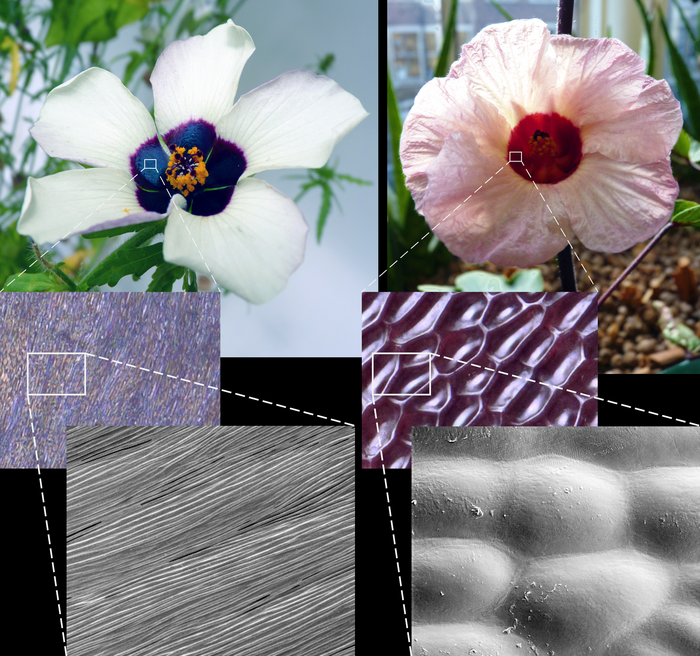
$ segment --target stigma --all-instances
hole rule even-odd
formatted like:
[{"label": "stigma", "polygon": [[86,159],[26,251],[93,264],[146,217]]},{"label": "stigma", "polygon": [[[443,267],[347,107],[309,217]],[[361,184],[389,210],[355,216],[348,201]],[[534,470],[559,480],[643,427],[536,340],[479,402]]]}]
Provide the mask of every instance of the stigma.
[{"label": "stigma", "polygon": [[170,146],[171,155],[166,170],[167,179],[171,186],[182,193],[185,197],[190,193],[194,191],[197,184],[203,185],[207,176],[209,175],[203,158],[203,154],[197,147],[193,147],[186,151],[185,147],[179,147],[175,144]]}]

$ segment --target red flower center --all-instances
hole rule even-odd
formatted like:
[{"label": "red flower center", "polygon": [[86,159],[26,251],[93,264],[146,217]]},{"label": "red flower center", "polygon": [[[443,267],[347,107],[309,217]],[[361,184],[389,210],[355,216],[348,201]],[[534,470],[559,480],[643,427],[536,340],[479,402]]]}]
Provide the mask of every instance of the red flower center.
[{"label": "red flower center", "polygon": [[[525,116],[512,131],[508,145],[509,156],[512,168],[525,179],[545,184],[555,184],[565,179],[575,171],[582,159],[582,146],[579,128],[565,118],[556,113],[548,114],[537,113]],[[522,163],[513,163],[521,158],[516,152],[522,153]]]}]

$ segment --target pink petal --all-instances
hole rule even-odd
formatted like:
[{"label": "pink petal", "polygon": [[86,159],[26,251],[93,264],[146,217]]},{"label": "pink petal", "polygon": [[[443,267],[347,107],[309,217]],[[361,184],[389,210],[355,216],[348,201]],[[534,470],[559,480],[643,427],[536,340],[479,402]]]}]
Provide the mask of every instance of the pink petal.
[{"label": "pink petal", "polygon": [[[481,153],[473,135],[454,131],[446,140],[441,152],[427,172],[428,183],[424,200],[424,213],[427,222],[452,253],[471,263],[488,261],[498,264],[526,267],[549,260],[567,244],[565,237],[533,184],[523,179],[501,161],[488,158]],[[557,217],[564,231],[572,234],[566,218]],[[556,215],[558,207],[552,207]]]},{"label": "pink petal", "polygon": [[635,164],[613,160],[599,154],[585,155],[574,175],[560,183],[548,187],[549,202],[565,208],[565,216],[557,216],[560,221],[567,216],[576,234],[587,247],[594,250],[608,252],[620,252],[656,234],[670,218],[678,192],[678,184],[673,177],[669,161],[646,164]]},{"label": "pink petal", "polygon": [[489,25],[476,35],[472,41],[462,47],[460,59],[451,66],[449,78],[468,77],[472,91],[494,104],[511,125],[517,124],[525,115],[536,112],[547,113],[555,112],[553,96],[549,91],[555,88],[557,77],[555,52],[550,44],[550,35],[545,23],[536,18]]},{"label": "pink petal", "polygon": [[644,60],[628,47],[616,39],[586,39],[567,36],[553,36],[551,40],[557,59],[558,79],[556,93],[556,111],[576,122],[578,126],[612,118],[631,107],[636,101],[643,88],[644,70]]},{"label": "pink petal", "polygon": [[[683,123],[683,119],[680,104],[673,95],[666,80],[656,80],[645,76],[644,89],[632,106],[615,117],[611,117],[582,127],[583,153],[598,152],[610,158],[639,163],[649,163],[667,159],[679,136]],[[653,125],[653,130],[649,130],[649,125]]]},{"label": "pink petal", "polygon": [[482,152],[492,158],[506,158],[508,140],[510,129],[505,120],[498,112],[495,106],[471,93],[468,79],[434,78],[419,91],[414,104],[405,121],[401,138],[400,153],[407,186],[412,193],[417,209],[421,212],[423,195],[427,182],[425,172],[438,155],[447,136],[454,131],[469,132],[473,134]]}]

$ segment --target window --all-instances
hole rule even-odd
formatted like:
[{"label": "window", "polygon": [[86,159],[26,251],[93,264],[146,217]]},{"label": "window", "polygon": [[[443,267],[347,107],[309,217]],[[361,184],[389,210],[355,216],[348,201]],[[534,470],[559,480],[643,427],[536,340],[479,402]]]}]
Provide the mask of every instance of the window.
[{"label": "window", "polygon": [[432,76],[439,56],[439,51],[441,44],[440,31],[438,27],[433,28],[426,28],[426,31],[424,35],[425,41],[425,53],[428,71],[427,70],[428,77]]},{"label": "window", "polygon": [[418,31],[405,31],[394,31],[391,35],[392,52],[394,62],[393,73],[396,84],[419,80],[421,79],[421,74],[419,44],[419,35]]},{"label": "window", "polygon": [[458,57],[461,52],[461,46],[469,42],[474,37],[475,33],[473,27],[466,25],[458,25],[456,33],[457,53]]}]

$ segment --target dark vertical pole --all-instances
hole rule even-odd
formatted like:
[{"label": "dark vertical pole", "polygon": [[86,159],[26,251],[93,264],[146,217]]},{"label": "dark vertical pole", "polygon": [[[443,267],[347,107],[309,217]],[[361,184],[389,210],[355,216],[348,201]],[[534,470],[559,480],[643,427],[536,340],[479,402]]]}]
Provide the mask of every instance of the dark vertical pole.
[{"label": "dark vertical pole", "polygon": [[[563,291],[577,291],[577,288],[571,247],[568,244],[563,250],[558,253],[558,262],[561,282]],[[574,0],[559,0],[558,8],[557,29],[557,34],[571,35],[573,19]]]}]

